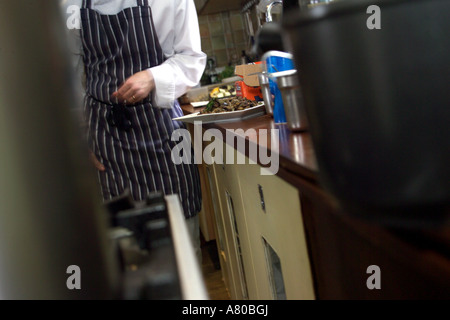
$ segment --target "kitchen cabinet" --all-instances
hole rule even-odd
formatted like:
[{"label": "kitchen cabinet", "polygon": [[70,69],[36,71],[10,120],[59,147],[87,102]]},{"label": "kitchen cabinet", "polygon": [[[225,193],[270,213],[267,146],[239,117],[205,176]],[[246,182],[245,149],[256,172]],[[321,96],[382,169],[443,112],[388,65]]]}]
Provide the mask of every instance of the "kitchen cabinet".
[{"label": "kitchen cabinet", "polygon": [[[215,206],[219,253],[225,280],[232,299],[315,299],[313,282],[303,224],[298,190],[274,175],[260,175],[261,166],[250,163],[247,157],[245,164],[213,164],[209,169],[213,196],[217,205]],[[242,156],[230,145],[222,142],[224,155]]]},{"label": "kitchen cabinet", "polygon": [[248,232],[257,283],[257,299],[314,299],[313,282],[301,210],[300,196],[298,190],[275,175],[261,175],[259,165],[246,164],[237,166],[245,214],[247,220]]},{"label": "kitchen cabinet", "polygon": [[[224,279],[232,299],[250,299],[249,290],[255,287],[253,279],[249,278],[252,273],[252,266],[249,253],[250,249],[247,237],[246,226],[238,181],[235,179],[236,175],[236,168],[232,165],[215,163],[211,166],[212,170],[211,179],[212,192],[216,201],[215,212],[217,232],[220,236],[217,242],[221,265],[224,272]],[[226,144],[221,144],[224,155],[227,151]],[[233,151],[228,148],[228,152]]]}]

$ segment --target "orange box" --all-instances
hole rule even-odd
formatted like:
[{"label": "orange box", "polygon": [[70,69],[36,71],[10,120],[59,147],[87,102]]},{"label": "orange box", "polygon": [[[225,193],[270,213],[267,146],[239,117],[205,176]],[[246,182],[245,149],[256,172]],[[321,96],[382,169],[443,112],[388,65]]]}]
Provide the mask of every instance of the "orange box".
[{"label": "orange box", "polygon": [[240,77],[243,78],[244,83],[249,86],[256,87],[260,85],[259,82],[258,73],[262,72],[263,70],[263,66],[261,61],[257,62],[243,65],[239,65],[235,67],[235,74]]},{"label": "orange box", "polygon": [[243,79],[235,83],[236,94],[237,96],[244,97],[250,100],[257,100],[258,96],[262,101],[262,93],[261,88],[259,82],[258,73],[262,72],[262,61],[257,62],[243,65],[239,65],[235,67],[235,74]]},{"label": "orange box", "polygon": [[244,81],[237,81],[235,84],[236,96],[241,97],[243,97],[253,101],[257,99],[258,96],[262,101],[263,98],[261,88],[260,86],[256,87],[249,86],[244,83]]}]

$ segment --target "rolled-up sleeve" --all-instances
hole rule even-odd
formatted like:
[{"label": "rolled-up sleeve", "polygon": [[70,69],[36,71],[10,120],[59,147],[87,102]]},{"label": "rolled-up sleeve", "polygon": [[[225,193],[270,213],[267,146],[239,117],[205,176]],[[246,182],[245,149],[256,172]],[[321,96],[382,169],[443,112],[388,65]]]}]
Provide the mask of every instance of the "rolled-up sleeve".
[{"label": "rolled-up sleeve", "polygon": [[[172,16],[174,21],[171,19],[164,21],[165,26],[160,26],[156,25],[156,28],[170,28],[171,40],[173,39],[172,48],[167,49],[167,43],[163,44],[163,50],[168,58],[161,65],[148,69],[153,75],[155,82],[155,89],[153,93],[153,99],[154,105],[163,108],[169,108],[173,106],[173,102],[190,88],[196,86],[199,82],[206,66],[206,54],[202,52],[198,18],[193,0],[183,0],[181,1],[174,1],[175,12]],[[169,40],[165,39],[166,43]]]}]

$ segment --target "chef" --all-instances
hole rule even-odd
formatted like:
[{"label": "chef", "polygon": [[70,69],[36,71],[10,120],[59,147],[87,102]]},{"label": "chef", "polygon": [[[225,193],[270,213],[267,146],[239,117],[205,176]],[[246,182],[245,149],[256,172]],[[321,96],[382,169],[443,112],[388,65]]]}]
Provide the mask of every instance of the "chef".
[{"label": "chef", "polygon": [[165,194],[177,194],[180,198],[188,226],[195,241],[196,250],[199,255],[200,247],[198,213],[201,208],[201,193],[198,169],[194,163],[175,165],[171,158],[171,151],[177,144],[171,140],[172,132],[184,125],[171,119],[184,115],[176,99],[198,83],[206,66],[206,56],[201,50],[198,18],[193,0],[67,0],[62,3],[64,8],[78,7],[80,20],[79,29],[72,30],[76,41],[84,77],[85,98],[84,109],[88,130],[88,140],[96,166],[104,200],[108,200],[129,190],[135,201],[143,201],[150,192],[161,191]]}]

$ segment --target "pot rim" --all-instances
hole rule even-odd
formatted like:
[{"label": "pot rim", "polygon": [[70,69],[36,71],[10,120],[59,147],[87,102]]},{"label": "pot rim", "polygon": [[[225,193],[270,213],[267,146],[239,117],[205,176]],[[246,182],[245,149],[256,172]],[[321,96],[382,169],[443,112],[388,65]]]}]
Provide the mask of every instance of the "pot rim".
[{"label": "pot rim", "polygon": [[291,69],[293,70],[289,70],[278,72],[268,74],[270,78],[274,79],[277,83],[280,90],[286,88],[298,87],[299,85],[299,81],[297,75],[297,70],[295,69]]}]

